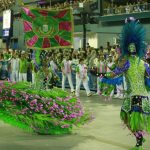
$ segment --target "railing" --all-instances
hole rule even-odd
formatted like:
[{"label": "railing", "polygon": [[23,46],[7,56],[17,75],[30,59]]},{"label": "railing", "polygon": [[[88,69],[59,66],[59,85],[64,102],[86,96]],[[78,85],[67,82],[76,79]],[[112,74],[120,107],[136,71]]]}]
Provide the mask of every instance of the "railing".
[{"label": "railing", "polygon": [[124,14],[136,13],[143,12],[150,12],[150,3],[145,3],[143,4],[128,5],[124,6],[118,6],[110,7],[103,9],[103,16],[113,15]]}]

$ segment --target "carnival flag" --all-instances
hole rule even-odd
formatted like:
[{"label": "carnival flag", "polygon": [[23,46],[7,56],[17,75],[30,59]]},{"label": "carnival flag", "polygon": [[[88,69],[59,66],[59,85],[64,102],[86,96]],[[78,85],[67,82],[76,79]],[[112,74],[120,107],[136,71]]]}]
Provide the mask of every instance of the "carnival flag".
[{"label": "carnival flag", "polygon": [[72,47],[73,35],[73,18],[72,11],[71,9],[57,10],[49,10],[34,8],[29,8],[23,7],[22,11],[23,23],[24,24],[25,40],[26,46],[31,49],[36,49],[43,50],[55,48],[60,48]]}]

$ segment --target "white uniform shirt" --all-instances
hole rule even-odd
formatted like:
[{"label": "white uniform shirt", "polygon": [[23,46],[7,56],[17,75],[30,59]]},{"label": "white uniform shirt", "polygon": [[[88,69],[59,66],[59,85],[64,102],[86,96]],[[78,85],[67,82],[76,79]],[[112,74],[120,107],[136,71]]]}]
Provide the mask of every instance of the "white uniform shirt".
[{"label": "white uniform shirt", "polygon": [[71,73],[71,67],[72,63],[69,59],[68,61],[64,60],[63,62],[63,66],[62,69],[63,73],[68,74],[66,73]]},{"label": "white uniform shirt", "polygon": [[82,79],[86,79],[88,77],[87,74],[87,67],[84,63],[83,65],[79,64],[77,67],[79,68],[79,72],[77,72],[77,76]]},{"label": "white uniform shirt", "polygon": [[16,58],[12,58],[10,62],[11,62],[11,70],[14,71],[19,71],[19,58],[14,59]]}]

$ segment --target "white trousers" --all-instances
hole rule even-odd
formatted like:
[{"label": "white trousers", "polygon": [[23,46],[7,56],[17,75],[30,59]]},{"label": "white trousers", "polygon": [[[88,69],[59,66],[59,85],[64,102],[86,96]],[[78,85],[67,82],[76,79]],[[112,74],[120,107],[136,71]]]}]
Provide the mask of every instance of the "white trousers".
[{"label": "white trousers", "polygon": [[35,81],[35,74],[36,73],[32,72],[32,82],[34,85]]},{"label": "white trousers", "polygon": [[71,93],[72,92],[74,91],[74,87],[73,86],[71,73],[68,73],[64,75],[62,72],[62,89],[65,90],[65,86],[66,78],[68,78],[69,85],[71,89]]},{"label": "white trousers", "polygon": [[82,79],[77,76],[76,77],[76,96],[79,96],[80,88],[82,82],[83,84],[83,85],[86,91],[87,97],[91,92],[88,85],[88,78],[83,80],[84,79]]},{"label": "white trousers", "polygon": [[15,70],[17,71],[12,71],[11,76],[11,81],[14,82],[18,82],[19,80],[19,71]]},{"label": "white trousers", "polygon": [[19,80],[20,82],[25,81],[26,83],[27,79],[27,73],[19,73]]}]

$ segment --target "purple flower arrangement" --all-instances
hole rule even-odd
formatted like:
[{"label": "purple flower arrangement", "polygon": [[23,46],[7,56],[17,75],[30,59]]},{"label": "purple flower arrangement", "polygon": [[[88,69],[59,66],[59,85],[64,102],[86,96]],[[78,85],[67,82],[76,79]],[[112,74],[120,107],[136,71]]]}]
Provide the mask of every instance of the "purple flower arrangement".
[{"label": "purple flower arrangement", "polygon": [[69,133],[71,132],[74,125],[78,125],[83,124],[90,120],[90,115],[89,113],[85,113],[79,99],[75,97],[69,96],[69,94],[61,90],[56,88],[51,90],[52,91],[46,91],[32,90],[29,85],[30,84],[24,83],[16,83],[15,85],[11,83],[5,82],[7,83],[1,84],[0,91],[0,105],[1,109],[5,115],[6,111],[8,116],[13,118],[17,124],[19,122],[25,125],[29,128],[30,128],[35,132],[42,134],[60,134]]}]

